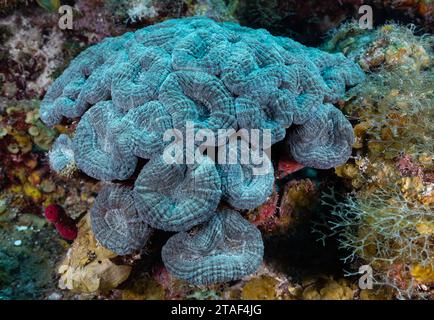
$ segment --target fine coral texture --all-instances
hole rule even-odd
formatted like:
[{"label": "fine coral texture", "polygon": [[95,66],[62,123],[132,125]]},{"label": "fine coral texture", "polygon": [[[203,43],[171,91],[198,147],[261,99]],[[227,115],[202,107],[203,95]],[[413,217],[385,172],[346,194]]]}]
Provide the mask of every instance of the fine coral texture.
[{"label": "fine coral texture", "polygon": [[215,209],[216,209],[221,197],[221,181],[214,163],[209,158],[205,158],[200,164],[187,165],[183,164],[166,164],[162,156],[153,159],[145,165],[136,181],[134,190],[135,192],[136,206],[143,219],[153,227],[168,231],[185,231],[209,219]]},{"label": "fine coral texture", "polygon": [[[199,164],[166,164],[162,153],[168,143],[163,138],[167,129],[176,128],[182,132],[190,122],[196,129],[206,129],[214,135],[221,129],[270,129],[272,145],[288,136],[288,144],[295,159],[302,164],[323,169],[344,163],[349,157],[353,140],[352,127],[343,114],[331,105],[341,97],[347,86],[352,86],[363,80],[364,74],[359,67],[340,54],[329,54],[313,48],[308,48],[290,39],[273,36],[265,30],[255,30],[227,22],[219,23],[207,18],[190,18],[165,21],[116,38],[108,38],[81,53],[47,91],[40,110],[40,117],[50,127],[65,120],[81,117],[71,143],[62,135],[51,155],[53,169],[59,172],[71,163],[89,176],[104,181],[128,180],[133,176],[140,158],[149,160],[141,170],[132,190],[111,186],[102,191],[92,211],[92,225],[97,238],[103,245],[121,255],[137,250],[145,245],[149,226],[167,231],[181,232],[170,239],[163,250],[163,261],[173,274],[197,284],[233,280],[254,272],[262,258],[262,241],[259,232],[238,214],[231,211],[215,213],[220,203],[225,202],[238,209],[252,209],[265,202],[273,191],[274,173],[271,159],[265,157],[266,174],[253,175],[254,165],[239,162],[219,165],[206,155]],[[191,238],[187,231],[195,227],[203,230]],[[251,152],[261,146],[251,145]]]},{"label": "fine coral texture", "polygon": [[53,170],[57,172],[61,172],[67,168],[68,166],[72,166],[74,163],[74,155],[72,143],[71,139],[65,134],[61,134],[56,140],[52,147],[51,151],[49,153],[49,157],[51,166]]},{"label": "fine coral texture", "polygon": [[150,236],[150,228],[140,218],[135,208],[132,192],[128,188],[116,186],[106,186],[101,190],[91,211],[91,225],[96,238],[103,246],[121,255],[131,253],[141,248]]},{"label": "fine coral texture", "polygon": [[189,233],[185,232],[179,233],[170,238],[162,250],[162,255],[165,265],[171,273],[180,278],[195,284],[210,284],[238,279],[244,275],[252,273],[258,268],[262,260],[263,252],[263,246],[261,234],[257,228],[236,212],[231,210],[224,210],[217,213],[205,224]]},{"label": "fine coral texture", "polygon": [[289,142],[291,153],[295,160],[304,164],[307,166],[324,169],[338,165],[344,158],[348,159],[351,154],[354,139],[352,127],[341,112],[330,104],[326,104],[321,106],[313,116],[302,126],[294,126]]},{"label": "fine coral texture", "polygon": [[[79,117],[90,107],[111,101],[110,115],[115,108],[117,114],[98,121],[110,128],[131,109],[137,108],[151,101],[160,101],[160,112],[170,114],[174,128],[184,128],[186,120],[193,121],[196,127],[214,130],[229,128],[247,128],[271,129],[273,143],[283,139],[287,128],[294,124],[308,127],[304,130],[311,134],[313,127],[309,120],[314,117],[322,117],[323,102],[334,102],[344,93],[346,85],[354,85],[365,77],[360,69],[341,54],[329,54],[313,48],[307,48],[289,39],[272,36],[264,30],[254,30],[231,23],[218,23],[205,18],[171,20],[116,38],[108,38],[79,55],[48,91],[41,107],[41,118],[51,126],[61,121],[63,117]],[[96,178],[106,180],[125,179],[132,174],[133,152],[129,151],[122,159],[130,159],[121,170],[111,165],[104,169],[111,172],[102,172],[84,163],[81,168],[78,156],[78,165],[80,169],[91,172]],[[314,164],[321,168],[330,168],[346,160],[348,152],[333,154],[334,148],[324,157],[320,157]],[[297,160],[302,163],[310,161],[306,155],[315,152],[321,137],[316,137],[312,143],[304,143]],[[119,149],[124,135],[138,136],[126,129],[120,137],[109,137],[112,145],[105,148]],[[324,132],[325,139],[331,135],[340,135],[340,131],[349,131],[349,123],[343,119],[333,133]],[[91,156],[98,162],[107,160],[113,164],[118,160],[105,158],[106,152],[97,147],[97,155]],[[143,157],[150,157],[149,152],[135,152]],[[336,117],[343,118],[339,111],[335,111]],[[107,136],[115,130],[107,129]],[[289,140],[299,139],[290,135]],[[352,139],[339,139],[346,142]]]},{"label": "fine coral texture", "polygon": [[[241,161],[248,157],[254,160],[253,156],[254,152],[246,145],[245,140],[241,140],[239,144],[235,145],[229,143],[226,152],[227,164],[219,164],[218,167],[222,182],[223,198],[234,207],[238,209],[252,209],[257,207],[266,201],[273,191],[274,177],[274,170],[271,161],[265,153],[263,155],[264,163],[263,167],[259,168],[253,162]],[[262,174],[256,174],[255,169],[263,170]],[[236,164],[230,162],[236,159]]]}]

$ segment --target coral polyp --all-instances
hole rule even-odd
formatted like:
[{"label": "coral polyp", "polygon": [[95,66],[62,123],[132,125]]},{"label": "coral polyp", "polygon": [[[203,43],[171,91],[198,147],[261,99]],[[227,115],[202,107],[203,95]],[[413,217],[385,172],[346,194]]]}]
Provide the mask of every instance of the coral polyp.
[{"label": "coral polyp", "polygon": [[[108,38],[81,53],[47,91],[41,106],[40,117],[50,127],[67,119],[81,117],[71,143],[63,135],[55,146],[50,158],[54,170],[61,171],[73,161],[79,170],[96,179],[115,183],[133,178],[139,163],[145,162],[132,190],[110,185],[101,192],[91,213],[92,224],[97,240],[121,256],[145,246],[149,228],[181,232],[170,239],[163,250],[163,262],[174,275],[196,284],[212,283],[238,279],[255,271],[262,259],[263,247],[260,232],[234,211],[219,211],[219,205],[231,205],[237,209],[252,209],[265,202],[273,191],[274,173],[271,158],[263,156],[265,172],[254,175],[254,165],[240,162],[221,164],[203,154],[199,163],[168,163],[163,156],[165,147],[170,143],[163,138],[168,129],[176,129],[182,133],[190,122],[196,130],[203,129],[215,136],[221,130],[254,129],[271,132],[271,145],[283,140],[287,133],[289,145],[295,159],[302,164],[325,170],[345,162],[350,155],[353,133],[351,125],[339,109],[332,106],[344,93],[346,88],[362,81],[365,75],[360,68],[341,54],[329,54],[313,48],[308,48],[288,38],[276,37],[264,30],[256,30],[228,22],[218,23],[209,18],[195,18],[169,20],[114,38]],[[250,153],[268,148],[260,145],[246,145]],[[194,236],[187,232],[195,229],[201,230]],[[195,141],[194,150],[200,151]]]}]

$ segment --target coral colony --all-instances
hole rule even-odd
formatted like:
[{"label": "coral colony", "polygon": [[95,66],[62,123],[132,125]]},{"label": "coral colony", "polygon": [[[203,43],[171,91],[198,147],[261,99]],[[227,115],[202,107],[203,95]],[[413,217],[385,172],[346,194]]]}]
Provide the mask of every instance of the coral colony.
[{"label": "coral colony", "polygon": [[[184,134],[188,123],[193,124],[195,133],[205,130],[213,136],[220,130],[261,130],[269,132],[271,144],[284,140],[296,162],[318,169],[326,169],[345,163],[349,157],[354,138],[352,126],[341,112],[332,105],[344,94],[346,88],[364,80],[364,74],[357,65],[340,54],[331,54],[307,47],[287,38],[274,36],[262,29],[256,30],[233,23],[219,23],[207,18],[188,18],[170,20],[113,38],[108,38],[81,53],[48,90],[40,108],[40,117],[49,127],[59,123],[65,118],[81,117],[73,137],[60,135],[50,153],[51,166],[57,172],[63,174],[75,166],[89,176],[107,182],[99,194],[91,211],[91,222],[96,238],[102,245],[120,255],[130,254],[144,247],[153,228],[175,232],[162,249],[163,261],[170,274],[195,284],[210,284],[238,279],[256,271],[263,258],[263,245],[260,231],[235,210],[255,208],[265,202],[272,192],[274,179],[273,165],[268,156],[260,164],[268,169],[257,175],[254,171],[256,164],[248,162],[221,163],[204,151],[194,163],[165,161],[164,153],[171,142],[164,138],[166,131],[175,129]],[[220,139],[217,147],[232,155],[251,154],[260,149],[266,155],[264,144],[245,143],[235,147]],[[139,158],[147,160],[137,177]],[[120,181],[135,179],[133,187]]]}]

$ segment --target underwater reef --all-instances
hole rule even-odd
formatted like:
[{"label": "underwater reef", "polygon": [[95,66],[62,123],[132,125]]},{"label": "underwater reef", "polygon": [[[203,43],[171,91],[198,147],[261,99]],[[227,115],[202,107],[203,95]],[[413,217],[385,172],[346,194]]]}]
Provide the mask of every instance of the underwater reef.
[{"label": "underwater reef", "polygon": [[[272,193],[274,177],[270,159],[266,174],[254,174],[254,164],[237,163],[220,165],[206,155],[201,155],[201,161],[190,164],[167,163],[162,154],[168,144],[163,138],[165,131],[172,128],[184,130],[188,122],[201,129],[206,129],[215,134],[221,129],[270,129],[272,144],[284,140],[288,128],[286,144],[295,160],[304,165],[320,169],[329,169],[345,162],[350,155],[354,140],[352,126],[341,112],[331,104],[344,94],[346,87],[355,85],[365,78],[360,68],[341,54],[332,54],[306,47],[287,38],[273,36],[264,30],[246,28],[233,23],[219,23],[207,18],[186,18],[166,21],[116,38],[109,38],[79,54],[48,90],[41,104],[40,117],[49,127],[58,124],[65,118],[80,118],[72,137],[60,135],[49,154],[52,168],[62,175],[75,167],[94,179],[113,182],[130,179],[136,170],[139,158],[148,160],[140,170],[133,187],[109,184],[103,187],[91,211],[91,224],[96,238],[102,245],[120,255],[130,254],[146,245],[151,228],[180,232],[168,240],[162,251],[163,262],[175,276],[197,284],[215,283],[238,279],[255,271],[261,262],[263,246],[258,230],[234,211],[219,211],[218,206],[225,203],[237,209],[251,209],[263,204]],[[199,226],[192,236],[185,232]],[[228,146],[228,153],[241,152]],[[219,147],[229,145],[227,141],[220,142]]]},{"label": "underwater reef", "polygon": [[79,218],[87,209],[93,198],[97,186],[93,183],[75,180],[62,180],[52,174],[47,159],[46,154],[62,126],[52,129],[46,127],[39,118],[39,102],[35,100],[7,100],[1,97],[0,102],[0,238],[1,245],[0,256],[0,300],[9,299],[43,299],[52,296],[59,296],[56,277],[57,264],[66,252],[69,245],[66,238],[71,236],[61,221],[55,222],[58,228],[54,229],[43,215],[43,207],[48,208],[56,203],[61,203],[70,220]]},{"label": "underwater reef", "polygon": [[[357,25],[359,0],[326,1],[196,0],[69,0],[61,2],[73,6],[74,24],[72,31],[57,28],[59,0],[3,0],[0,9],[0,299],[260,299],[301,300],[432,299],[434,290],[433,263],[433,120],[432,35],[422,32],[432,32],[433,1],[423,0],[406,1],[384,0],[362,1],[374,9],[374,30],[361,30]],[[215,124],[232,123],[234,131],[244,126],[273,128],[271,158],[264,162],[271,174],[251,176],[252,166],[212,164],[207,156],[203,166],[161,164],[164,145],[157,133],[177,123],[182,132],[183,113],[173,106],[182,99],[187,116],[199,128],[210,125],[207,105],[202,102],[204,90],[188,89],[216,76],[223,84],[225,101],[238,101],[232,113],[213,114]],[[123,66],[115,61],[105,71],[119,70],[117,84],[121,84],[113,101],[111,84],[106,103],[86,101],[107,91],[96,81],[101,55],[96,52],[85,74],[77,74],[78,83],[63,86],[61,96],[85,104],[83,113],[70,119],[62,114],[60,123],[49,127],[40,118],[40,103],[52,83],[71,65],[90,53],[83,50],[95,44],[109,55],[124,55]],[[260,51],[250,39],[235,42],[228,29],[211,39],[221,41],[219,48],[206,39],[192,41],[196,48],[184,46],[191,58],[177,56],[176,64],[209,74],[207,78],[175,77],[184,70],[165,69],[173,60],[173,47],[185,41],[189,31],[161,40],[154,52],[141,51],[131,59],[130,53],[140,47],[135,34],[156,34],[157,24],[170,19],[194,16],[209,17],[226,25],[242,25],[244,37],[259,37]],[[316,73],[314,101],[324,96],[320,113],[306,113],[309,123],[299,124],[284,113],[272,100],[293,89],[280,84],[278,69],[288,67],[285,50],[293,56],[299,75]],[[339,139],[329,139],[328,149],[347,155],[329,169],[314,169],[324,163],[321,153],[290,143],[290,137],[318,144],[322,137],[310,135],[328,123],[328,119],[343,119],[330,126],[342,124],[346,135],[353,131],[354,141],[341,149]],[[218,55],[227,39],[231,46],[242,45],[248,60],[238,59],[254,69],[238,78],[250,81],[240,100],[220,78],[227,59],[214,64],[210,49]],[[324,85],[333,87],[332,81],[325,81],[321,59],[338,54],[349,66],[358,64],[365,74],[365,80],[328,100]],[[170,86],[182,86],[179,90],[165,92],[174,96],[170,112],[159,95],[161,86],[157,84],[151,104],[134,106],[141,94],[125,100],[126,90],[140,89],[140,76],[148,81],[160,66],[172,79]],[[359,288],[359,267],[369,265],[373,271],[373,289]],[[90,175],[81,168],[103,153],[116,155],[104,158],[111,166],[95,164]],[[196,173],[209,196],[188,197],[195,188]],[[180,204],[198,207],[197,215],[186,215],[181,206],[171,206],[171,199],[180,200]],[[257,95],[247,92],[258,83],[263,87]],[[133,150],[119,148],[119,144],[134,144]],[[279,54],[273,54],[276,39],[289,45],[276,44]],[[247,113],[253,100],[256,109],[255,113]],[[76,150],[79,139],[87,151]],[[308,83],[299,81],[296,88],[305,88]],[[226,150],[239,156],[240,148]],[[113,48],[113,39],[119,39],[119,48]],[[144,52],[153,60],[139,59]],[[273,64],[273,74],[263,72]],[[195,267],[196,262],[213,272]],[[286,116],[283,126],[276,118]],[[173,189],[161,191],[170,182]],[[295,161],[296,156],[306,159],[302,163]],[[186,226],[180,228],[173,216]],[[122,157],[121,165],[113,160]]]},{"label": "underwater reef", "polygon": [[331,208],[332,216],[327,217],[326,228],[341,236],[339,245],[349,253],[344,259],[356,269],[361,265],[368,264],[373,268],[375,281],[378,288],[391,291],[394,296],[401,299],[422,298],[432,298],[433,268],[434,177],[433,154],[434,111],[433,106],[433,73],[432,52],[433,36],[414,36],[414,28],[389,23],[372,31],[360,30],[356,24],[346,24],[336,31],[324,48],[343,52],[370,73],[366,82],[356,88],[350,90],[342,103],[343,110],[355,123],[354,132],[356,137],[353,155],[347,163],[335,169],[337,175],[343,178],[348,185],[346,193],[343,189],[325,192],[322,202]]},{"label": "underwater reef", "polygon": [[410,23],[417,24],[428,32],[433,32],[434,3],[429,0],[346,0],[332,1],[310,0],[303,1],[291,0],[238,0],[234,15],[242,25],[264,28],[274,34],[289,36],[299,41],[312,45],[322,42],[326,33],[335,30],[343,23],[352,20],[357,20],[361,17],[357,10],[363,5],[369,5],[373,10],[373,20],[375,25],[381,25],[391,20],[398,20],[405,24]]}]

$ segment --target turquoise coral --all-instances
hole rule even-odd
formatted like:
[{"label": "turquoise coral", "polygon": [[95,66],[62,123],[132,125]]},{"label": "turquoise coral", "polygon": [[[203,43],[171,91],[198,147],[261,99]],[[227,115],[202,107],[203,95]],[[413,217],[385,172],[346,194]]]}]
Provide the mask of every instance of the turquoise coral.
[{"label": "turquoise coral", "polygon": [[[329,104],[337,101],[347,88],[363,80],[364,75],[360,68],[340,54],[329,54],[313,48],[308,48],[287,38],[273,36],[264,30],[255,30],[227,22],[219,23],[207,18],[172,19],[113,39],[108,38],[80,54],[49,89],[41,105],[40,116],[45,123],[51,126],[61,122],[63,118],[81,118],[72,141],[76,166],[91,177],[104,181],[125,180],[133,177],[139,158],[149,159],[136,181],[132,192],[137,213],[143,223],[162,230],[184,232],[198,225],[205,230],[218,228],[223,234],[208,235],[207,231],[190,243],[185,233],[180,233],[172,238],[201,248],[203,267],[196,270],[190,265],[184,265],[182,253],[169,249],[175,240],[170,240],[163,251],[163,257],[169,270],[180,277],[195,283],[208,283],[237,279],[254,271],[262,257],[262,243],[259,232],[235,213],[214,213],[222,199],[238,209],[255,207],[265,202],[271,193],[274,179],[271,160],[267,158],[268,175],[251,177],[250,167],[238,163],[220,166],[208,160],[201,164],[189,165],[170,165],[162,162],[163,134],[169,128],[184,130],[187,122],[192,122],[197,129],[209,129],[213,134],[222,129],[271,129],[272,144],[282,140],[288,132],[289,145],[297,161],[318,168],[331,168],[348,160],[353,136],[351,125],[339,110]],[[134,239],[134,246],[129,245],[128,233],[110,240],[110,232],[103,233],[99,229],[108,227],[102,223],[93,223],[101,242],[120,255],[140,246]],[[225,232],[229,232],[229,238],[240,244],[226,261],[222,253],[216,261],[205,248],[229,248],[224,237]],[[93,217],[101,211],[108,195],[106,191],[96,199],[100,210],[93,210]],[[53,153],[52,163],[62,163],[63,159],[56,159],[57,153]],[[182,249],[189,253],[197,249],[188,246]],[[206,242],[214,239],[222,242],[213,244]]]},{"label": "turquoise coral", "polygon": [[[236,145],[228,144],[227,153],[228,160],[226,164],[218,164],[218,168],[222,183],[222,197],[235,208],[240,209],[252,209],[257,207],[266,201],[273,191],[274,177],[274,170],[271,161],[265,153],[262,156],[263,163],[261,167],[254,165],[251,161],[247,163],[242,163],[242,158],[247,155],[251,157],[254,151],[243,144],[244,139]],[[237,163],[230,163],[231,159],[238,159]],[[255,169],[264,171],[259,175]]]},{"label": "turquoise coral", "polygon": [[133,194],[131,190],[125,187],[115,186],[105,186],[99,193],[95,203],[91,210],[91,223],[96,239],[105,247],[121,255],[129,254],[142,248],[144,243],[146,243],[150,235],[151,230],[146,223],[142,221],[135,207]]},{"label": "turquoise coral", "polygon": [[354,141],[353,130],[345,116],[337,109],[330,104],[324,104],[318,108],[316,113],[302,126],[294,126],[294,129],[291,128],[291,138],[289,142],[291,153],[295,160],[308,166],[320,169],[327,169],[331,166],[335,166],[342,162],[342,159],[348,159],[351,154]]},{"label": "turquoise coral", "polygon": [[122,117],[121,111],[116,108],[111,101],[101,101],[88,110],[81,119],[77,127],[73,141],[75,158],[78,167],[88,175],[99,180],[123,180],[132,175],[137,163],[137,158],[130,152],[130,146],[126,144],[116,143],[116,141],[119,137],[117,128],[121,125]]},{"label": "turquoise coral", "polygon": [[61,172],[65,170],[69,166],[74,165],[74,152],[72,142],[68,135],[62,133],[56,140],[51,149],[49,153],[50,164],[53,170],[57,172]]},{"label": "turquoise coral", "polygon": [[221,195],[221,181],[215,165],[211,159],[207,157],[200,163],[196,163],[191,165],[183,164],[167,164],[161,155],[151,160],[145,165],[135,183],[134,191],[135,191],[136,206],[144,221],[156,228],[168,231],[185,231],[204,222],[210,218],[220,201]]},{"label": "turquoise coral", "polygon": [[223,282],[238,279],[243,276],[255,272],[262,260],[263,252],[263,244],[261,234],[259,230],[235,211],[229,210],[223,210],[218,212],[206,223],[191,233],[183,232],[177,234],[170,238],[162,250],[162,255],[166,268],[173,274],[179,278],[184,279],[194,284],[209,284]]}]

